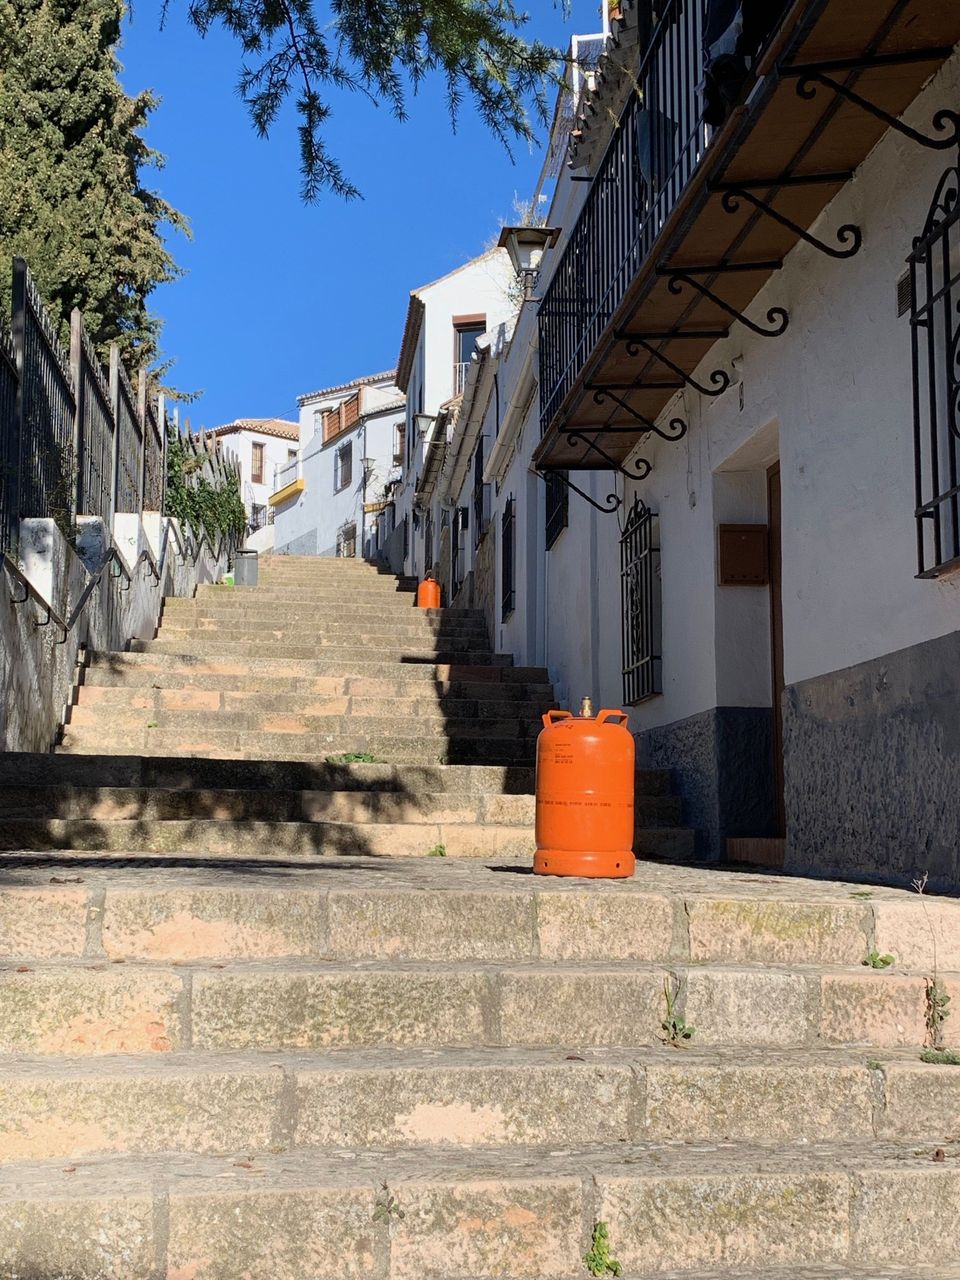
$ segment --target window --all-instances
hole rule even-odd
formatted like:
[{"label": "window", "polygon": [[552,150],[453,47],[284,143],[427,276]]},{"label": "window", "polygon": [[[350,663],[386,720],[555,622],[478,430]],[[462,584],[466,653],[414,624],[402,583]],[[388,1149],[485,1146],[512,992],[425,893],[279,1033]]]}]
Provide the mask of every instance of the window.
[{"label": "window", "polygon": [[291,463],[296,462],[298,454],[298,450],[288,448],[287,453],[287,458],[288,464]]},{"label": "window", "polygon": [[252,448],[251,482],[255,484],[264,484],[265,448],[265,444],[254,442]]},{"label": "window", "polygon": [[460,395],[463,391],[467,372],[478,339],[486,330],[486,318],[482,315],[454,317],[454,395]]},{"label": "window", "polygon": [[551,548],[568,524],[569,500],[569,490],[566,483],[567,471],[560,472],[547,472],[545,476],[546,497],[545,510],[545,544],[547,549]]},{"label": "window", "polygon": [[425,573],[432,571],[433,567],[434,520],[432,510],[428,510],[425,517],[424,550],[424,569]]},{"label": "window", "polygon": [[637,495],[630,509],[620,541],[621,579],[623,700],[626,705],[635,705],[661,692],[661,627],[659,527],[657,518]]},{"label": "window", "polygon": [[351,523],[342,527],[338,532],[336,546],[336,556],[341,557],[352,558],[356,557],[356,523]]},{"label": "window", "polygon": [[505,621],[515,609],[515,504],[514,498],[510,497],[505,504],[501,519],[501,621]]},{"label": "window", "polygon": [[915,511],[917,535],[918,577],[932,578],[960,565],[960,197],[960,176],[953,166],[941,176],[921,235],[915,240],[910,258],[910,326],[912,350],[915,470]]},{"label": "window", "polygon": [[450,545],[451,569],[451,599],[455,598],[459,592],[463,582],[462,534],[468,529],[469,508],[465,507],[459,507],[454,511]]},{"label": "window", "polygon": [[322,421],[323,415],[321,409],[317,409],[313,411],[312,419],[313,423],[313,431],[314,435],[319,434],[322,429]]},{"label": "window", "polygon": [[484,442],[482,434],[478,439],[474,457],[473,515],[474,519],[474,548],[478,546],[485,529],[485,521],[488,496],[488,487],[483,483],[484,460]]},{"label": "window", "polygon": [[348,442],[336,449],[334,460],[334,492],[340,492],[350,484],[352,479],[352,442]]},{"label": "window", "polygon": [[406,425],[402,423],[397,425],[395,432],[393,454],[393,462],[394,466],[402,466],[404,462]]}]

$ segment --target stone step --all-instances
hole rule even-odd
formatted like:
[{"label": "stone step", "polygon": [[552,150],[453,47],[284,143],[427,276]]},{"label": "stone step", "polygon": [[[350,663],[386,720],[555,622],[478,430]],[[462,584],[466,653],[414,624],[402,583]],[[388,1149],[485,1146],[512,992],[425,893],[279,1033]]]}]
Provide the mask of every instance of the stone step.
[{"label": "stone step", "polygon": [[[812,967],[787,971],[763,965],[536,962],[510,965],[444,962],[319,963],[141,964],[73,960],[69,964],[38,961],[0,970],[0,1054],[72,1055],[168,1053],[190,1048],[199,1052],[414,1048],[550,1048],[569,1053],[591,1048],[657,1044],[666,1016],[665,990],[677,987],[675,1011],[693,1028],[697,1048],[762,1049],[860,1047],[867,1050],[922,1047],[927,1040],[927,979],[919,973],[882,974],[853,967]],[[940,975],[951,999],[960,994],[960,974]],[[946,1026],[945,1041],[954,1048],[960,1043],[960,1030]]]},{"label": "stone step", "polygon": [[361,648],[351,645],[336,646],[315,641],[303,644],[292,643],[280,637],[258,635],[246,640],[225,641],[214,635],[190,634],[177,639],[165,639],[161,632],[160,638],[153,640],[135,640],[131,642],[131,651],[186,656],[248,657],[252,659],[275,656],[291,660],[326,661],[328,665],[355,673],[361,665],[365,668],[376,665],[509,665],[509,656],[493,654],[488,650],[445,647],[439,650],[427,645],[368,646]]},{"label": "stone step", "polygon": [[330,625],[320,617],[279,618],[271,612],[258,619],[245,613],[233,618],[209,618],[187,619],[183,615],[163,616],[160,634],[220,635],[227,639],[245,638],[264,634],[281,634],[304,644],[304,638],[321,639],[326,643],[341,643],[353,641],[357,644],[407,643],[457,645],[475,648],[489,646],[487,632],[480,627],[426,627],[413,623],[396,623],[378,616],[346,625]]},{"label": "stone step", "polygon": [[62,733],[60,751],[88,754],[133,754],[171,756],[181,755],[258,760],[303,760],[319,763],[351,763],[346,757],[357,754],[371,755],[377,763],[420,765],[453,764],[521,764],[532,768],[534,761],[534,739],[519,739],[516,734],[501,738],[484,737],[440,738],[436,735],[383,736],[368,732],[359,717],[345,731],[325,733],[271,732],[224,729],[205,722],[193,733],[183,728],[158,728],[120,729],[109,732],[101,722],[85,725],[67,725]]},{"label": "stone step", "polygon": [[60,850],[109,854],[147,853],[177,858],[256,859],[358,857],[414,858],[441,855],[456,858],[524,857],[531,861],[535,848],[533,829],[529,823],[480,825],[473,817],[461,823],[454,817],[440,821],[425,815],[416,822],[406,818],[393,822],[367,815],[358,821],[311,818],[305,821],[203,818],[155,820],[138,815],[134,818],[58,819],[4,819],[0,831],[0,849],[45,851]]},{"label": "stone step", "polygon": [[[193,789],[257,789],[269,791],[391,791],[414,795],[426,792],[444,792],[450,794],[533,794],[534,768],[492,765],[445,765],[409,766],[384,763],[220,759],[107,755],[94,752],[88,754],[0,753],[0,787],[40,786],[123,787]],[[648,795],[668,795],[672,784],[669,770],[638,771],[637,789]]]},{"label": "stone step", "polygon": [[[21,786],[0,790],[0,818],[32,821],[62,819],[165,821],[199,819],[235,822],[248,819],[277,822],[421,823],[430,822],[532,825],[535,818],[534,796],[431,792],[332,790],[320,791],[226,790],[92,787],[88,788]],[[682,805],[678,797],[636,795],[635,808],[638,821],[662,825],[679,823]]]},{"label": "stone step", "polygon": [[252,596],[244,599],[224,600],[204,598],[169,598],[164,602],[163,617],[189,622],[199,619],[214,619],[233,620],[246,617],[259,621],[263,618],[279,618],[309,621],[321,621],[325,626],[342,628],[354,626],[358,618],[380,619],[391,624],[422,628],[429,631],[458,630],[486,630],[486,619],[477,611],[434,611],[377,605],[361,608],[355,605],[344,605],[331,608],[310,606],[299,601],[285,604]]},{"label": "stone step", "polygon": [[[157,689],[152,683],[139,688],[82,684],[70,722],[76,722],[76,710],[121,713],[143,720],[141,713],[200,712],[265,717],[357,716],[366,719],[385,716],[441,726],[450,721],[475,720],[480,732],[487,722],[518,720],[541,727],[543,714],[555,704],[547,694],[538,699],[465,697],[406,694],[372,697],[321,694],[312,698],[301,693],[258,689],[227,690],[177,687]],[[494,695],[508,686],[494,686]]]},{"label": "stone step", "polygon": [[[155,961],[321,959],[368,961],[654,963],[685,965],[691,973],[709,974],[709,965],[764,966],[783,972],[838,968],[868,980],[869,992],[887,993],[896,1019],[899,977],[931,972],[935,949],[947,972],[960,971],[960,903],[891,892],[873,902],[850,898],[844,885],[793,884],[770,876],[761,896],[729,874],[705,866],[682,868],[642,863],[631,881],[591,883],[528,875],[529,863],[501,859],[494,867],[435,858],[402,863],[371,860],[301,868],[296,875],[278,876],[270,866],[151,869],[145,859],[99,865],[96,861],[24,856],[6,857],[0,891],[0,961],[67,959]],[[874,949],[895,956],[895,966],[886,972],[869,970],[861,961]]]},{"label": "stone step", "polygon": [[90,654],[92,665],[118,672],[132,667],[161,674],[170,671],[198,674],[277,676],[304,679],[330,675],[345,679],[346,675],[392,681],[454,682],[524,684],[550,684],[546,668],[513,666],[488,661],[477,663],[410,662],[406,663],[371,661],[365,657],[349,663],[350,671],[345,673],[343,661],[333,658],[294,659],[286,655],[218,657],[215,653],[204,655],[193,653],[167,654],[151,646],[150,650]]},{"label": "stone step", "polygon": [[313,626],[290,628],[224,628],[212,627],[182,628],[164,625],[158,632],[158,641],[179,644],[184,652],[199,652],[214,646],[219,650],[244,645],[275,648],[280,644],[297,648],[309,647],[314,654],[319,650],[342,654],[348,658],[370,649],[400,659],[407,656],[432,659],[438,651],[456,654],[463,652],[490,654],[489,642],[473,635],[445,635],[436,639],[421,634],[406,636],[390,628],[379,632],[366,631],[327,633]]},{"label": "stone step", "polygon": [[410,680],[403,677],[391,680],[362,677],[320,676],[314,677],[192,674],[192,668],[165,668],[162,675],[152,668],[127,664],[115,667],[105,664],[96,664],[85,669],[79,695],[90,701],[134,705],[127,700],[140,696],[132,690],[149,693],[197,690],[214,691],[262,700],[265,706],[277,705],[275,700],[311,697],[350,698],[354,703],[384,701],[398,705],[407,701],[424,709],[431,706],[442,707],[459,703],[509,707],[521,705],[555,707],[551,686],[534,684]]},{"label": "stone step", "polygon": [[[218,599],[247,599],[253,600],[274,599],[326,602],[333,609],[341,603],[356,605],[382,603],[389,607],[397,606],[412,610],[416,607],[413,589],[382,587],[378,584],[357,583],[337,584],[283,582],[275,581],[253,588],[230,589],[214,585],[199,587],[194,598],[199,600]],[[442,613],[444,610],[425,610],[424,612]]]},{"label": "stone step", "polygon": [[960,1170],[953,1145],[944,1164],[931,1160],[932,1147],[906,1143],[816,1144],[786,1148],[760,1144],[703,1150],[657,1144],[619,1144],[613,1149],[582,1146],[560,1151],[520,1148],[491,1160],[478,1152],[373,1152],[352,1158],[288,1152],[248,1159],[244,1144],[227,1155],[103,1157],[66,1167],[48,1162],[12,1164],[0,1173],[0,1253],[11,1276],[26,1277],[223,1280],[295,1280],[335,1276],[350,1280],[453,1280],[464,1277],[559,1280],[582,1277],[595,1223],[608,1228],[610,1251],[627,1276],[696,1277],[723,1267],[762,1280],[778,1267],[793,1280],[818,1276],[847,1280],[858,1274],[878,1280],[876,1265],[905,1264],[915,1280],[922,1264],[948,1271],[946,1225],[954,1222],[960,1193]]},{"label": "stone step", "polygon": [[809,1143],[940,1142],[960,1124],[960,1071],[928,1066],[901,1053],[879,1061],[848,1051],[755,1052],[735,1058],[705,1051],[678,1053],[663,1049],[591,1050],[566,1058],[542,1051],[440,1050],[430,1053],[397,1050],[285,1055],[181,1053],[142,1058],[107,1057],[95,1061],[16,1059],[6,1065],[0,1099],[0,1166],[35,1160],[71,1161],[106,1155],[167,1153],[209,1155],[243,1149],[249,1160],[281,1148],[289,1152],[450,1149],[502,1151],[510,1148],[632,1143],[755,1142]]},{"label": "stone step", "polygon": [[249,703],[220,710],[212,708],[189,710],[182,704],[204,705],[219,701],[221,695],[197,691],[179,699],[181,707],[172,707],[168,698],[163,708],[153,711],[137,708],[102,707],[82,701],[71,709],[69,728],[79,730],[96,727],[111,734],[133,732],[146,728],[162,732],[182,731],[187,736],[208,730],[226,733],[259,733],[342,737],[355,732],[380,739],[434,736],[452,739],[483,737],[524,740],[536,737],[543,727],[539,713],[528,716],[514,706],[503,721],[469,716],[458,719],[438,708],[420,716],[384,715],[389,705],[379,701],[368,714],[341,712],[341,700],[335,700],[332,712],[324,715],[322,702],[316,714],[287,712]]}]

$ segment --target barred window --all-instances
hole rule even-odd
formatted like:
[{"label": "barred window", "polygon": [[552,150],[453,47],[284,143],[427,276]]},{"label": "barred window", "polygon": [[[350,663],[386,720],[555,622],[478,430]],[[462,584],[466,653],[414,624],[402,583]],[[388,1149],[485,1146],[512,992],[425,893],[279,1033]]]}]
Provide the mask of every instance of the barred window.
[{"label": "barred window", "polygon": [[625,705],[635,705],[661,692],[661,609],[659,519],[637,496],[630,509],[620,541],[621,560],[622,656],[623,696]]},{"label": "barred window", "polygon": [[515,500],[511,496],[505,504],[501,519],[501,583],[502,587],[501,598],[501,621],[505,621],[515,609]]},{"label": "barred window", "polygon": [[339,492],[346,488],[352,481],[352,442],[348,442],[336,449],[334,463],[334,492]]},{"label": "barred window", "polygon": [[568,524],[569,506],[569,489],[565,482],[567,471],[561,472],[547,472],[545,476],[545,527],[546,547],[549,551]]},{"label": "barred window", "polygon": [[960,565],[960,167],[950,166],[940,179],[921,234],[914,242],[909,262],[914,424],[915,480],[918,577],[930,579]]}]

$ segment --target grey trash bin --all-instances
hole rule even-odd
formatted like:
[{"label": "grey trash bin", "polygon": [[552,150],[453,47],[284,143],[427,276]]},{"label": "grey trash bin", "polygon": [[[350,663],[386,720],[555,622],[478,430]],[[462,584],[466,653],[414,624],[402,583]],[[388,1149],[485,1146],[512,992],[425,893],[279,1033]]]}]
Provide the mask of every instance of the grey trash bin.
[{"label": "grey trash bin", "polygon": [[256,550],[239,551],[236,556],[234,571],[234,582],[236,587],[245,586],[252,587],[258,584],[258,554]]}]

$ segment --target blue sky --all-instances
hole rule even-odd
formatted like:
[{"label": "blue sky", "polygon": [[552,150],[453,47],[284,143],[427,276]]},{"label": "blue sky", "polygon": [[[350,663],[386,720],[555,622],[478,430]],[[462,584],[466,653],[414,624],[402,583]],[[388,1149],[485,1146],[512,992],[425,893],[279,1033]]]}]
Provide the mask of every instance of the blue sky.
[{"label": "blue sky", "polygon": [[[238,46],[219,30],[202,39],[187,23],[184,0],[171,0],[166,26],[159,28],[159,0],[134,0],[120,51],[125,89],[132,93],[151,87],[162,99],[147,132],[148,143],[168,157],[164,169],[145,175],[148,183],[191,219],[193,240],[172,236],[170,247],[188,274],[154,293],[151,307],[164,319],[163,352],[177,361],[169,381],[184,389],[202,390],[202,398],[182,410],[195,426],[213,426],[239,417],[296,416],[296,395],[395,365],[409,291],[482,251],[502,220],[511,220],[514,193],[529,197],[540,171],[541,155],[518,148],[514,164],[476,118],[466,98],[457,134],[452,134],[440,84],[429,84],[410,103],[409,119],[402,124],[357,94],[337,95],[327,142],[365,199],[345,202],[330,193],[311,206],[301,202],[294,113],[278,122],[269,140],[258,139],[235,89],[239,66]],[[568,17],[550,0],[539,0],[530,30],[554,44],[567,45],[570,34],[599,29],[599,4],[575,0]]]}]

